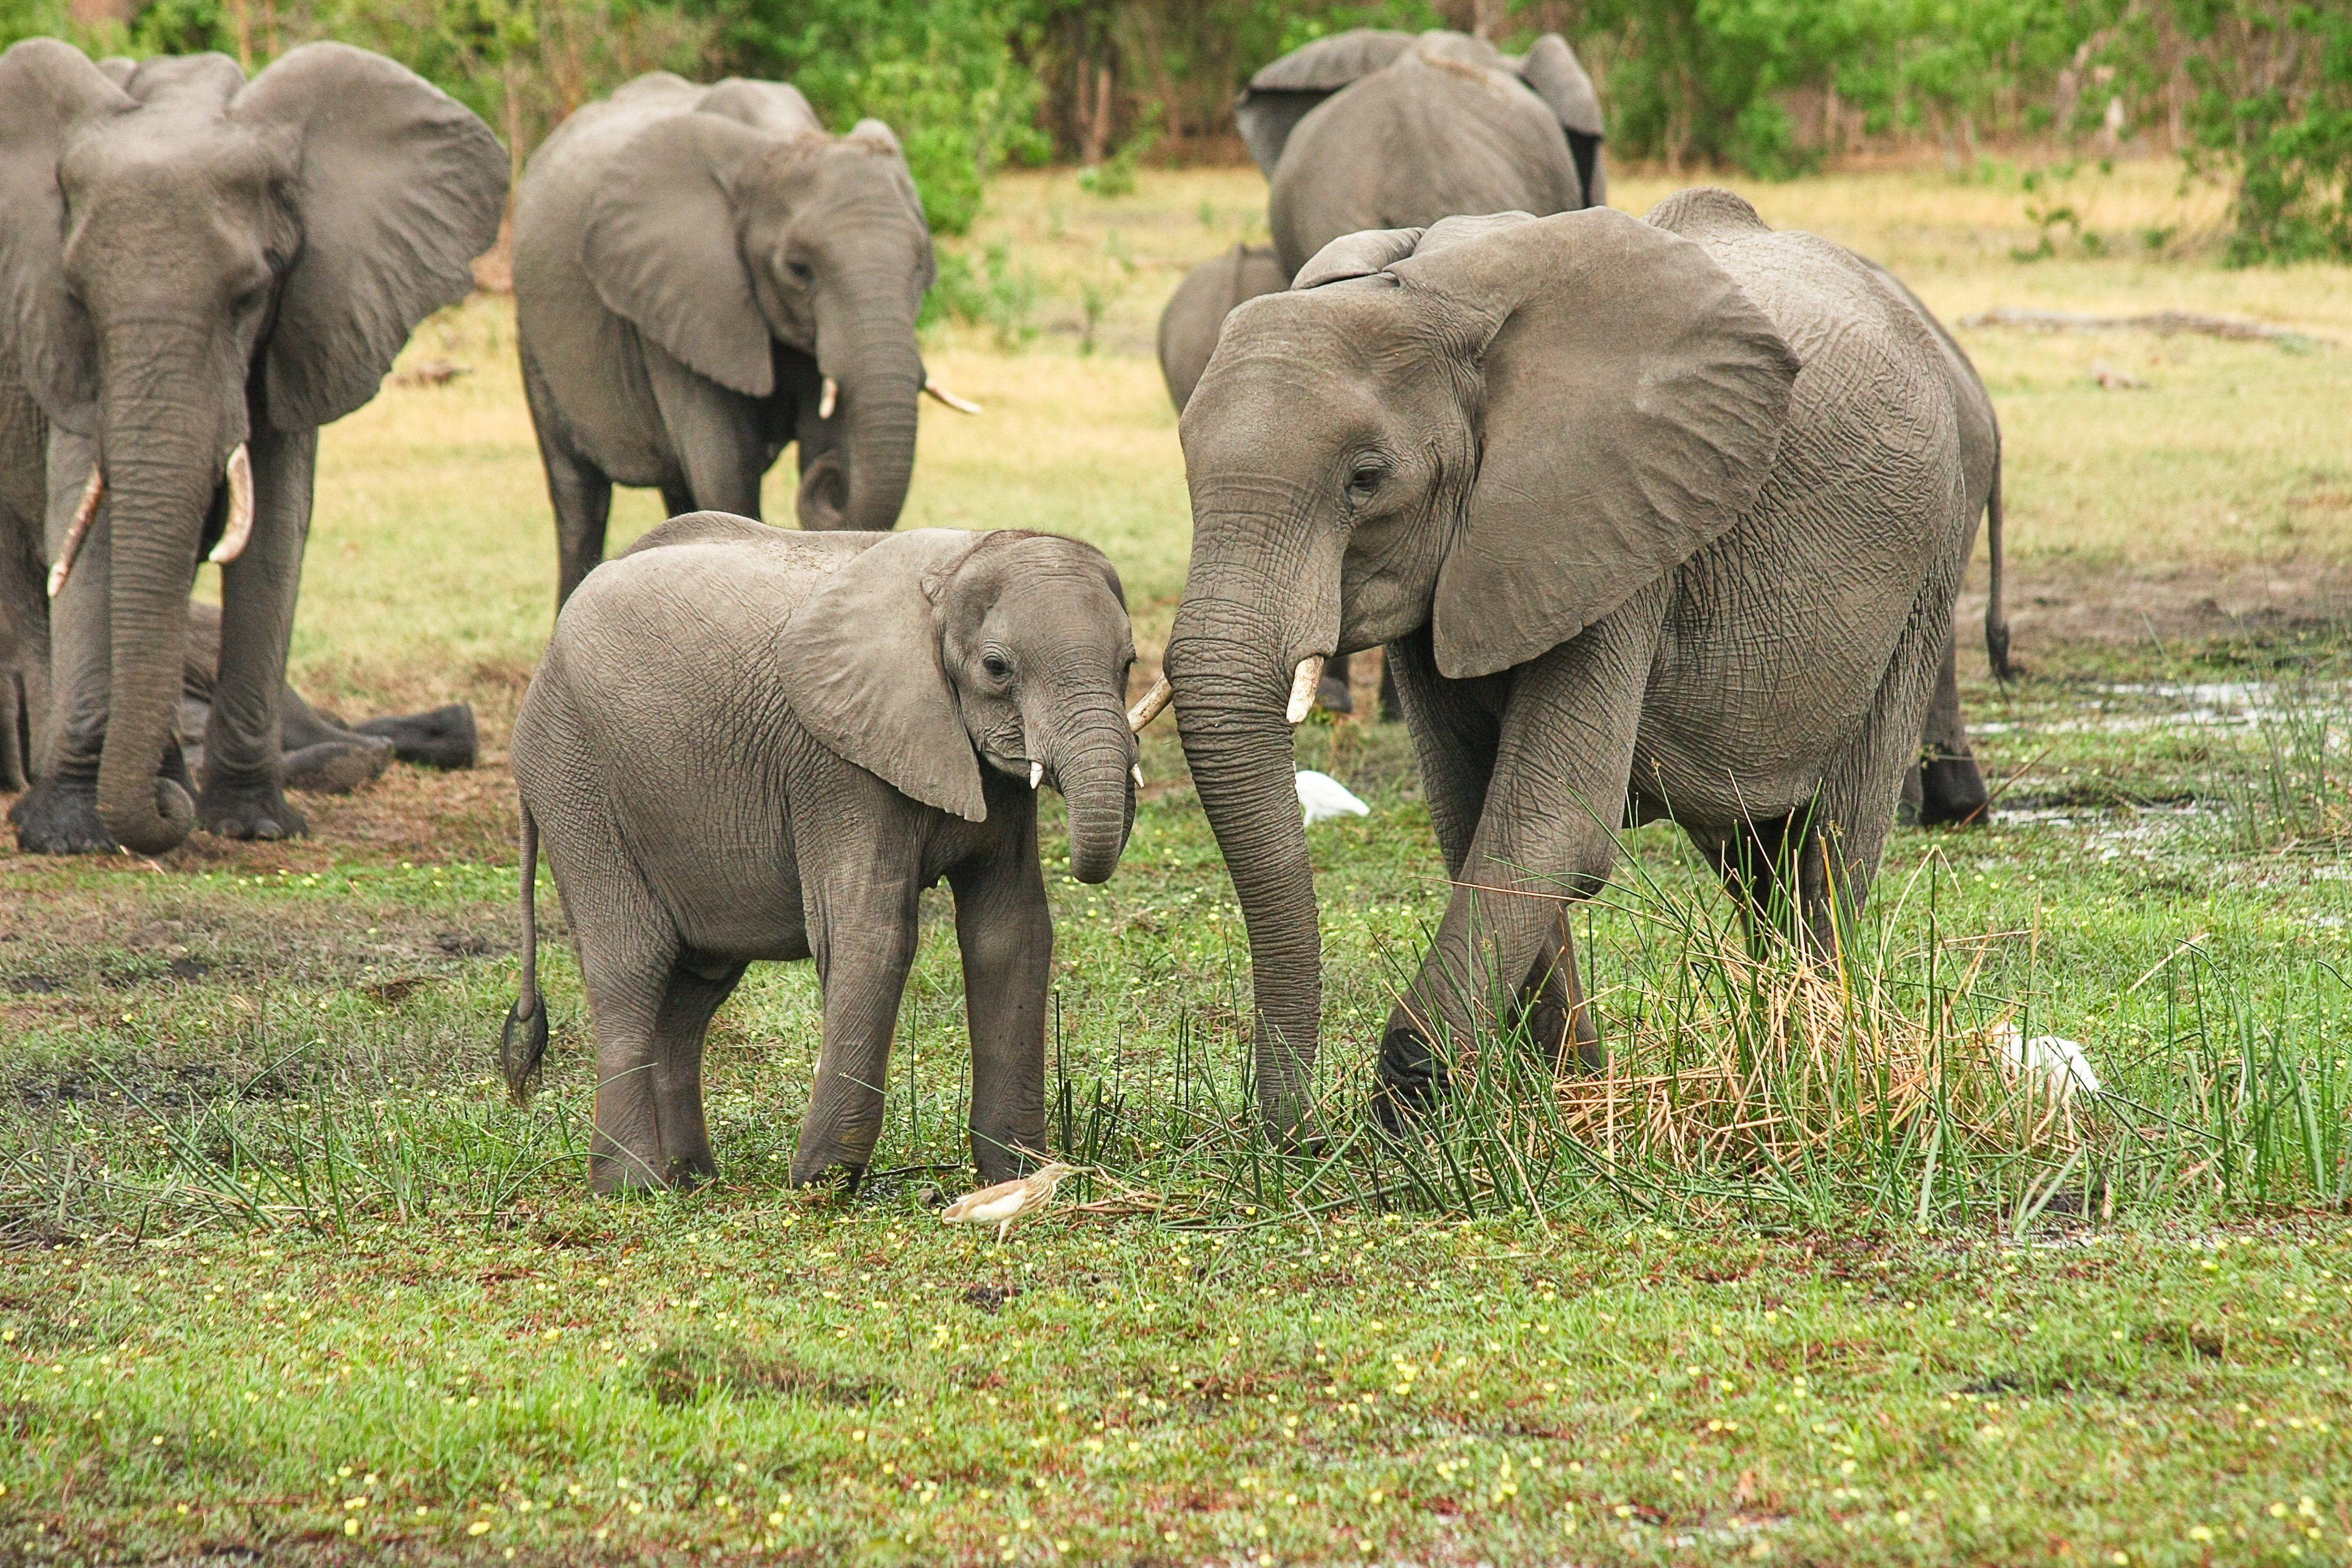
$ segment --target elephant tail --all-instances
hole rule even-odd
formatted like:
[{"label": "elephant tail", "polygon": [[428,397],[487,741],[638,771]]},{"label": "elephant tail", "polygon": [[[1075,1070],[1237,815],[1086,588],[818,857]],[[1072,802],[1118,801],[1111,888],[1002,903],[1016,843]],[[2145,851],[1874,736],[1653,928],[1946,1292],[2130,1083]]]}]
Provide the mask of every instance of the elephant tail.
[{"label": "elephant tail", "polygon": [[522,930],[520,994],[505,1021],[500,1047],[501,1067],[516,1104],[526,1104],[538,1079],[550,1037],[545,1007],[538,984],[535,896],[538,857],[538,829],[528,804],[521,810],[520,892]]},{"label": "elephant tail", "polygon": [[1995,678],[2005,685],[2015,677],[2010,656],[2010,630],[2004,605],[2004,521],[2002,486],[2003,457],[1996,432],[1994,467],[1986,509],[1989,563],[1989,595],[1985,616],[1985,637],[1990,664]]}]

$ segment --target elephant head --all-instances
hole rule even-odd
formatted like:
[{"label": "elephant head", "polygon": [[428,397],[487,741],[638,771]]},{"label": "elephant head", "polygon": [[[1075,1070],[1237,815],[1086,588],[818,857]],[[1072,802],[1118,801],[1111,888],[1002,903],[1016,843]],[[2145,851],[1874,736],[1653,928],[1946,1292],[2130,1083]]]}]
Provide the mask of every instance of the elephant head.
[{"label": "elephant head", "polygon": [[1234,105],[1237,126],[1260,170],[1271,180],[1292,132],[1306,115],[1333,94],[1392,66],[1419,47],[1426,56],[1515,76],[1553,112],[1567,138],[1587,205],[1601,205],[1606,202],[1606,180],[1601,157],[1604,124],[1596,90],[1570,47],[1557,33],[1540,36],[1523,57],[1507,56],[1484,40],[1457,32],[1433,30],[1419,35],[1387,29],[1352,29],[1306,44],[1259,69]]},{"label": "elephant head", "polygon": [[0,58],[0,337],[49,420],[94,442],[97,460],[73,542],[106,496],[110,562],[110,706],[97,791],[102,821],[125,848],[157,854],[184,838],[194,815],[185,791],[159,774],[178,699],[190,587],[206,544],[224,562],[242,549],[256,511],[247,442],[257,431],[304,432],[348,413],[371,398],[415,322],[471,289],[470,260],[496,238],[509,165],[495,138],[474,114],[408,70],[366,51],[325,42],[296,49],[250,80],[225,56],[160,58],[105,71],[65,43],[36,38]]},{"label": "elephant head", "polygon": [[1797,365],[1768,319],[1699,244],[1609,209],[1534,219],[1517,214],[1346,237],[1314,257],[1291,290],[1246,302],[1233,314],[1181,423],[1195,531],[1190,574],[1165,658],[1192,775],[1242,901],[1254,958],[1260,1107],[1279,1131],[1297,1123],[1314,1058],[1320,1011],[1318,912],[1294,784],[1290,727],[1305,717],[1324,657],[1426,635],[1441,674],[1459,680],[1501,673],[1567,640],[1697,552],[1750,508],[1777,451]]},{"label": "elephant head", "polygon": [[918,397],[928,385],[916,339],[917,316],[937,269],[925,215],[898,140],[880,121],[864,120],[844,138],[826,136],[794,89],[730,80],[704,92],[695,110],[648,122],[615,159],[616,174],[594,195],[583,240],[583,260],[601,299],[690,370],[746,396],[767,397],[777,389],[777,344],[812,359],[823,381],[820,416],[843,420],[842,473],[833,468],[804,479],[800,511],[803,526],[877,531],[896,525],[914,465]]},{"label": "elephant head", "polygon": [[1122,701],[1134,649],[1120,583],[1109,562],[1090,545],[1052,535],[919,530],[885,539],[845,564],[795,611],[782,631],[779,665],[788,703],[802,724],[840,755],[919,801],[971,821],[985,820],[981,763],[1031,784],[1052,782],[1067,801],[1072,875],[1088,884],[1107,880],[1118,865],[1133,819],[1137,740]]}]

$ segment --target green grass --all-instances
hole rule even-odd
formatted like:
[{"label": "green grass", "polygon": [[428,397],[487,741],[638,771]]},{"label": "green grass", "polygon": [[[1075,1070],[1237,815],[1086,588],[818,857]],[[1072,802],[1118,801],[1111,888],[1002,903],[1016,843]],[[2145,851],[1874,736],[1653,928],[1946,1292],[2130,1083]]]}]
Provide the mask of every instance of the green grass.
[{"label": "green grass", "polygon": [[[315,837],[281,847],[195,842],[164,861],[0,861],[0,1562],[186,1560],[246,1548],[293,1562],[1352,1563],[2294,1563],[2352,1560],[2347,925],[2345,637],[2325,613],[2346,552],[2343,350],[1969,331],[2010,427],[2022,685],[1966,690],[2001,814],[1969,833],[1901,832],[1838,974],[1754,954],[1676,836],[1644,828],[1581,930],[1613,1073],[1561,1086],[1510,1036],[1482,1038],[1453,1102],[1406,1140],[1373,1136],[1363,1112],[1368,1047],[1447,894],[1403,735],[1392,725],[1310,725],[1299,758],[1347,779],[1375,814],[1314,828],[1327,958],[1327,1146],[1318,1160],[1276,1158],[1249,1122],[1247,952],[1228,883],[1165,727],[1147,740],[1148,794],[1120,875],[1098,889],[1070,881],[1050,799],[1046,853],[1056,928],[1053,1138],[1093,1173],[1004,1244],[940,1226],[929,1201],[966,1184],[961,979],[940,893],[903,1012],[878,1173],[854,1199],[782,1185],[817,1050],[817,984],[806,964],[756,969],[714,1028],[708,1079],[720,1179],[683,1196],[599,1204],[583,1190],[593,1076],[576,965],[559,942],[542,961],[556,1028],[544,1089],[519,1110],[496,1080],[493,1037],[516,985],[508,721],[549,623],[553,548],[500,300],[428,322],[413,353],[476,367],[446,386],[398,385],[329,434],[297,649],[298,680],[352,710],[475,701],[491,759],[470,776],[395,772],[357,797],[308,801]],[[1005,180],[967,249],[1003,282],[990,321],[942,329],[929,358],[986,416],[927,416],[911,521],[1058,528],[1100,542],[1126,575],[1149,665],[1179,594],[1188,536],[1173,424],[1148,355],[1150,318],[1181,265],[1231,243],[1263,195],[1253,175],[1144,171],[1133,195],[1090,196],[1062,174]],[[2221,309],[2352,337],[2352,273],[2218,271],[2195,240],[2204,195],[2131,168],[2082,204],[2111,233],[2172,224],[2178,241],[2032,262],[2014,184],[1891,172],[1759,188],[1759,205],[1894,258],[1938,308]],[[2002,1022],[2083,1040],[2110,1092],[2056,1104],[1987,1043]],[[2103,392],[2083,367],[2126,354],[2152,392]],[[655,521],[651,497],[624,497],[615,541]]]}]

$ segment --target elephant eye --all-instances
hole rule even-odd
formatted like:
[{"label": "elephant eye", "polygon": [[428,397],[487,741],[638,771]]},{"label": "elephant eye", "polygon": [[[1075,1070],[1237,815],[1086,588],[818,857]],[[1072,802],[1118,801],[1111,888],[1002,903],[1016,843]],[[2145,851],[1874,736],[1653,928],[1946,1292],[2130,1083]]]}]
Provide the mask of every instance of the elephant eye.
[{"label": "elephant eye", "polygon": [[1012,673],[1010,664],[1000,655],[992,650],[983,655],[982,661],[982,668],[992,679],[1002,681],[1008,679]]},{"label": "elephant eye", "polygon": [[1361,500],[1370,497],[1377,491],[1386,476],[1386,467],[1374,462],[1365,461],[1358,464],[1351,472],[1347,484],[1347,489],[1351,499]]},{"label": "elephant eye", "polygon": [[786,261],[783,265],[783,270],[795,285],[805,288],[813,285],[814,279],[814,269],[808,262],[795,259]]}]

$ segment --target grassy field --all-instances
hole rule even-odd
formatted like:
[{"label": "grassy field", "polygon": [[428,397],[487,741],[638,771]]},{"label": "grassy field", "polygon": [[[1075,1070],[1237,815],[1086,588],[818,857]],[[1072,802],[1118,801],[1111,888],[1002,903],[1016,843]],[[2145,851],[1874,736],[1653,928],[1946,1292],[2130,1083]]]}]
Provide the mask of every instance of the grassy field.
[{"label": "grassy field", "polygon": [[[1091,1174],[1005,1244],[941,1227],[932,1205],[963,1186],[961,987],[940,894],[907,1000],[878,1173],[854,1199],[782,1185],[816,1051],[817,986],[806,965],[756,970],[715,1026],[709,1076],[720,1180],[679,1197],[601,1204],[584,1195],[589,1031],[570,953],[543,960],[557,1028],[544,1091],[519,1110],[495,1081],[494,1035],[516,985],[509,722],[550,623],[554,549],[501,299],[428,322],[409,354],[471,369],[446,385],[399,384],[329,433],[295,659],[304,689],[352,712],[474,701],[491,755],[470,775],[396,771],[358,796],[307,800],[314,837],[279,847],[195,840],[162,862],[0,860],[0,1562],[379,1562],[2298,1563],[2352,1561],[2352,1016],[2343,590],[2352,580],[2352,269],[2225,272],[2210,260],[2218,202],[2164,166],[2130,166],[2029,192],[2011,173],[1864,172],[1748,191],[1770,220],[1828,233],[1895,264],[1948,320],[1991,308],[2242,313],[2304,333],[2299,342],[1961,328],[2005,418],[2020,685],[1994,689],[1969,638],[1969,706],[2000,809],[1967,833],[1902,832],[1842,973],[1749,957],[1678,839],[1644,828],[1583,934],[1613,1061],[1606,1078],[1553,1084],[1511,1037],[1484,1040],[1457,1101],[1410,1139],[1374,1138],[1360,1113],[1366,1049],[1446,891],[1400,729],[1318,721],[1298,744],[1375,808],[1311,834],[1324,899],[1331,1150],[1312,1163],[1274,1158],[1248,1126],[1246,952],[1230,889],[1166,726],[1148,739],[1148,795],[1121,874],[1097,889],[1067,879],[1050,805],[1046,851],[1057,916],[1053,1135]],[[1150,335],[1175,277],[1262,221],[1255,174],[1145,172],[1132,195],[1097,197],[1066,174],[1007,177],[948,272],[964,308],[928,356],[986,416],[926,414],[909,523],[1047,527],[1096,540],[1123,572],[1150,667],[1180,593],[1188,534],[1181,468]],[[2002,1026],[2082,1040],[2104,1090],[2066,1096],[2004,1067]],[[2083,216],[2048,247],[2028,209],[2063,200]],[[655,498],[616,506],[620,539],[656,520]],[[1671,185],[1627,175],[1616,199],[1638,211]]]}]

